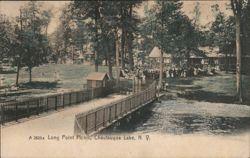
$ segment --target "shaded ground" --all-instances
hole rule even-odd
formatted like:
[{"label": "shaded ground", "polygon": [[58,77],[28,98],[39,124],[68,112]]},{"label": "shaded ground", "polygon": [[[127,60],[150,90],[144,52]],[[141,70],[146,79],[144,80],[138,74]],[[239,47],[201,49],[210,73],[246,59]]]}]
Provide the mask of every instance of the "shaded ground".
[{"label": "shaded ground", "polygon": [[[167,82],[170,85],[167,89],[167,95],[172,95],[176,97],[177,98],[186,98],[184,99],[203,101],[219,103],[237,103],[236,96],[235,98],[236,92],[236,88],[235,84],[236,82],[235,75],[233,74],[224,74],[223,72],[223,74],[215,76],[206,77],[186,78],[172,79],[168,79]],[[243,76],[243,96],[244,104],[249,104],[250,106],[250,89],[247,87],[250,87],[250,76]]]},{"label": "shaded ground", "polygon": [[48,89],[46,90],[50,89],[54,89],[57,88],[58,84],[57,82],[46,82],[40,81],[36,81],[34,82],[29,83],[24,83],[20,85],[20,88],[31,89]]}]

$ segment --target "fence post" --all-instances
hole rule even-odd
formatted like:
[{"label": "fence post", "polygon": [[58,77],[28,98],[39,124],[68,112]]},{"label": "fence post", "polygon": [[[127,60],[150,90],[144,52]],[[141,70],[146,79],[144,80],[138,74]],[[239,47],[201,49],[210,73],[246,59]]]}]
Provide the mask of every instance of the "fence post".
[{"label": "fence post", "polygon": [[143,95],[144,94],[140,93],[140,106],[142,104],[143,100]]},{"label": "fence post", "polygon": [[126,104],[127,109],[126,112],[128,113],[130,111],[130,107],[128,106],[130,106],[130,102],[128,98],[127,99],[127,106]]},{"label": "fence post", "polygon": [[62,105],[64,109],[65,104],[64,97],[64,93],[62,95],[63,105]]},{"label": "fence post", "polygon": [[84,92],[83,96],[84,95],[83,99],[85,100],[83,101],[88,101],[88,90],[84,91]]},{"label": "fence post", "polygon": [[5,118],[4,111],[4,105],[1,105],[1,124],[4,125],[4,119],[5,121],[4,116]]},{"label": "fence post", "polygon": [[117,119],[118,118],[117,113],[117,107],[118,103],[116,104],[115,105],[115,119]]},{"label": "fence post", "polygon": [[123,104],[123,100],[121,103],[121,117],[123,115],[122,108]]},{"label": "fence post", "polygon": [[17,108],[17,103],[15,103],[15,119],[17,122],[18,119],[18,115],[17,117],[18,113],[17,115],[18,106]]},{"label": "fence post", "polygon": [[69,106],[71,106],[71,93],[69,93]]},{"label": "fence post", "polygon": [[97,129],[97,111],[95,111],[95,132]]},{"label": "fence post", "polygon": [[38,116],[39,114],[39,102],[40,98],[39,97],[36,101],[38,102],[36,102],[37,106],[37,110],[36,111]]},{"label": "fence post", "polygon": [[48,96],[46,97],[47,101],[46,107],[47,107],[46,111],[48,112],[49,108],[49,103],[48,105],[49,101],[49,97]]},{"label": "fence post", "polygon": [[86,135],[88,131],[88,120],[87,119],[88,115],[85,116],[86,118],[85,131]]},{"label": "fence post", "polygon": [[109,106],[109,122],[111,122],[111,107],[113,106]]},{"label": "fence post", "polygon": [[75,92],[76,96],[76,104],[80,103],[79,102],[79,92]]},{"label": "fence post", "polygon": [[88,101],[89,99],[89,95],[88,91],[90,90],[86,90],[84,93],[84,101]]},{"label": "fence post", "polygon": [[29,119],[30,115],[30,105],[28,101],[27,106],[27,116]]},{"label": "fence post", "polygon": [[55,110],[57,110],[57,107],[58,99],[56,94],[55,99]]},{"label": "fence post", "polygon": [[132,109],[131,106],[131,98],[129,98],[130,107],[130,111]]},{"label": "fence post", "polygon": [[84,102],[84,92],[82,90],[80,94],[81,94],[81,103]]},{"label": "fence post", "polygon": [[92,88],[92,95],[91,99],[94,99],[95,95],[95,88]]},{"label": "fence post", "polygon": [[103,108],[103,127],[105,127],[105,108]]}]

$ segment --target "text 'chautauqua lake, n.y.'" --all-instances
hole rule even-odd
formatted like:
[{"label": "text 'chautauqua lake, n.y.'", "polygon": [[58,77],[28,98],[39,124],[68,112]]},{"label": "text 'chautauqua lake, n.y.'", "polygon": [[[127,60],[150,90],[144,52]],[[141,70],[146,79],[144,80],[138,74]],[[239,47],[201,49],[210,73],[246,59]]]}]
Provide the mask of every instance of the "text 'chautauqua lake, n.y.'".
[{"label": "text 'chautauqua lake, n.y.'", "polygon": [[39,135],[41,136],[29,136],[28,140],[29,139],[31,141],[65,141],[82,140],[104,140],[121,141],[138,141],[136,140],[143,141],[148,141],[150,140],[150,136],[148,135],[95,135],[90,137],[90,136],[72,135],[49,135],[43,136]]}]

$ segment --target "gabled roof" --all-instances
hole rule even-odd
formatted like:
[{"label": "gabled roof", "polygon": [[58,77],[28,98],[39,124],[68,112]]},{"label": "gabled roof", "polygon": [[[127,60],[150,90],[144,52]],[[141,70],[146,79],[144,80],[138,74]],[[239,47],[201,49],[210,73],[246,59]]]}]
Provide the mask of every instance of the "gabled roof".
[{"label": "gabled roof", "polygon": [[92,52],[88,52],[84,53],[84,55],[94,55],[94,53]]},{"label": "gabled roof", "polygon": [[222,57],[225,57],[225,54],[221,53],[219,49],[219,47],[212,47],[206,46],[204,47],[199,47],[198,49],[202,51],[206,54],[207,57],[218,57],[216,58],[220,57],[218,58]]},{"label": "gabled roof", "polygon": [[96,80],[100,81],[104,79],[106,75],[108,78],[109,78],[107,74],[108,73],[102,72],[94,72],[90,73],[87,77],[87,80]]},{"label": "gabled roof", "polygon": [[[161,53],[161,49],[157,47],[154,47],[152,51],[150,52],[149,57],[150,58],[160,58]],[[171,56],[171,54],[166,54],[168,53],[163,52],[163,57],[168,58],[172,57]]]},{"label": "gabled roof", "polygon": [[78,58],[79,59],[84,59],[84,57],[81,53]]},{"label": "gabled roof", "polygon": [[203,46],[204,47],[201,46],[197,48],[200,50],[208,53],[219,53],[220,49],[219,51],[219,47],[215,47]]}]

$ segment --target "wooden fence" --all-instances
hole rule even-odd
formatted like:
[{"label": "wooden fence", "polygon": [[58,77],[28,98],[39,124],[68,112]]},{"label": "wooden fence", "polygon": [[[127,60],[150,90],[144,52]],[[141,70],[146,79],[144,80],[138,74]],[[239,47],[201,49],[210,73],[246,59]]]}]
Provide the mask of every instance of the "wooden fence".
[{"label": "wooden fence", "polygon": [[88,89],[70,92],[63,93],[41,97],[37,97],[20,101],[19,102],[9,103],[4,103],[0,104],[1,108],[0,117],[1,115],[1,123],[3,124],[10,121],[17,121],[22,118],[29,117],[32,115],[38,115],[42,113],[47,112],[51,110],[55,110],[80,103],[90,100],[94,98],[101,97],[110,93],[111,93],[112,89],[113,88],[91,88],[93,89]]},{"label": "wooden fence", "polygon": [[79,135],[90,134],[97,131],[102,129],[112,124],[116,121],[122,118],[128,114],[151,102],[155,99],[156,95],[156,85],[154,81],[147,89],[129,96],[127,98],[123,99],[117,101],[96,109],[94,109],[90,111],[78,114],[75,117],[74,131],[75,135]]}]

